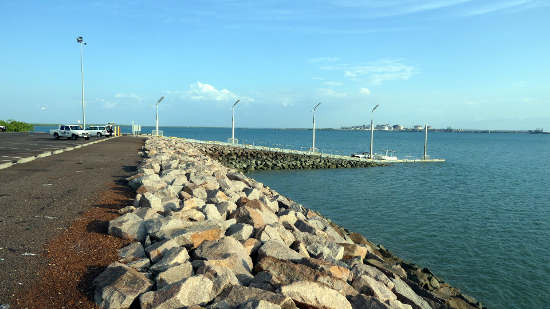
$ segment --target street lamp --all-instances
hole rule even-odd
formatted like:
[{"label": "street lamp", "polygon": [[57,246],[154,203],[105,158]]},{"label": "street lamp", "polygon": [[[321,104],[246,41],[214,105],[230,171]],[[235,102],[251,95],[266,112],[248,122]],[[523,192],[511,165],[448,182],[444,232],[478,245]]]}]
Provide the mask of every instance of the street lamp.
[{"label": "street lamp", "polygon": [[81,93],[82,99],[81,97],[82,103],[81,101],[82,107],[83,128],[85,131],[86,129],[86,120],[85,111],[84,90],[84,83],[83,62],[83,45],[87,45],[82,36],[79,36],[75,39],[78,41],[76,42],[80,44],[80,50],[81,74]]},{"label": "street lamp", "polygon": [[313,118],[313,124],[312,141],[312,146],[311,150],[312,152],[316,152],[315,143],[315,112],[317,108],[318,108],[321,103],[321,101],[314,106],[312,110]]},{"label": "street lamp", "polygon": [[370,130],[371,128],[370,137],[370,149],[369,158],[372,159],[374,158],[373,153],[373,135],[374,131],[373,122],[373,114],[375,110],[379,107],[379,104],[378,104],[372,109],[371,114],[371,119]]},{"label": "street lamp", "polygon": [[235,144],[234,129],[234,113],[235,107],[240,101],[240,99],[239,99],[233,104],[232,109],[232,134],[231,143],[234,144]]},{"label": "street lamp", "polygon": [[163,96],[157,101],[156,106],[156,136],[159,136],[158,119],[158,106],[164,98],[164,96]]}]

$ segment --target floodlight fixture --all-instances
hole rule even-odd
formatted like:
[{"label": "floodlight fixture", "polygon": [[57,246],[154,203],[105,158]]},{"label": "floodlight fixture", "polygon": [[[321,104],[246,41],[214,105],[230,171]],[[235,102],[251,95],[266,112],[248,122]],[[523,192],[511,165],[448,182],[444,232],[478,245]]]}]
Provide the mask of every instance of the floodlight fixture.
[{"label": "floodlight fixture", "polygon": [[239,100],[238,98],[232,106],[232,133],[231,144],[235,144],[234,124],[234,114],[235,106],[240,102],[240,98]]}]

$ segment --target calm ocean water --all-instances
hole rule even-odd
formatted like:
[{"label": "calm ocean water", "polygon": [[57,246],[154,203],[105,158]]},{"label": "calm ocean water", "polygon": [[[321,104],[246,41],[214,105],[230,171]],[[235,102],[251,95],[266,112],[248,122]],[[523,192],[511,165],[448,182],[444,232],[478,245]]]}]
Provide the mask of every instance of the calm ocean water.
[{"label": "calm ocean water", "polygon": [[[268,171],[253,172],[249,175],[310,208],[315,209],[348,229],[362,233],[372,241],[382,244],[400,257],[431,269],[435,274],[483,302],[491,308],[550,308],[550,135],[504,134],[430,133],[428,151],[433,157],[446,158],[446,163],[414,164],[362,169]],[[311,130],[236,129],[236,137],[243,143],[305,150],[311,146]],[[368,151],[369,133],[361,131],[324,131],[317,131],[317,145],[323,152],[339,154]],[[396,150],[399,157],[413,156],[420,157],[423,151],[423,133],[377,132],[375,134],[375,151]],[[162,128],[165,135],[207,140],[225,141],[231,134],[230,128]],[[45,131],[47,127],[36,127],[37,131]],[[147,127],[142,131],[149,132],[153,128]]]}]

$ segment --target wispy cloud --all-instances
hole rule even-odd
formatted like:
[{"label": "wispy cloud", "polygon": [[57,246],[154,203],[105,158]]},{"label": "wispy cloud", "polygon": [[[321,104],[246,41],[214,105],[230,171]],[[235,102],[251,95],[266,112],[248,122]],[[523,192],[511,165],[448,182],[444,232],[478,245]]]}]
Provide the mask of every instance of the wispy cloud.
[{"label": "wispy cloud", "polygon": [[367,88],[360,88],[359,93],[363,95],[370,95],[371,93],[371,91]]},{"label": "wispy cloud", "polygon": [[323,63],[332,62],[336,62],[340,61],[340,58],[338,57],[314,57],[316,58],[312,58],[308,59],[308,62],[313,63]]},{"label": "wispy cloud", "polygon": [[394,0],[345,0],[343,1],[332,1],[331,3],[336,7],[341,7],[358,10],[368,10],[368,16],[372,18],[379,17],[387,17],[404,15],[451,8],[475,1],[473,0],[408,0],[404,1]]},{"label": "wispy cloud", "polygon": [[44,105],[40,107],[41,112],[42,111],[46,111],[47,110],[47,106]]},{"label": "wispy cloud", "polygon": [[470,9],[464,12],[463,16],[476,16],[494,13],[507,11],[529,9],[547,6],[550,6],[550,2],[545,0],[512,0],[514,1],[494,2],[485,2],[483,5],[470,8]]},{"label": "wispy cloud", "polygon": [[143,101],[143,99],[142,97],[137,95],[133,93],[116,93],[114,96],[114,98],[119,99],[131,99],[139,101]]},{"label": "wispy cloud", "polygon": [[319,88],[318,91],[318,95],[322,97],[326,97],[341,98],[346,97],[349,95],[347,93],[343,92],[339,92],[331,88]]},{"label": "wispy cloud", "polygon": [[[107,100],[103,98],[95,98],[94,103],[94,104],[98,104],[104,109],[113,109],[119,106],[119,103],[111,100]],[[115,94],[115,98],[117,97]]]},{"label": "wispy cloud", "polygon": [[219,102],[232,101],[238,99],[244,102],[253,102],[255,99],[245,96],[240,96],[233,92],[227,89],[218,89],[212,85],[198,81],[197,82],[190,84],[187,90],[181,91],[169,91],[166,93],[177,95],[182,99],[195,101],[214,102]]},{"label": "wispy cloud", "polygon": [[342,82],[330,81],[325,81],[324,83],[323,81],[323,85],[330,87],[335,87],[342,86],[343,84]]},{"label": "wispy cloud", "polygon": [[400,59],[384,59],[364,65],[350,66],[344,70],[344,75],[349,78],[355,80],[362,79],[366,79],[375,85],[379,85],[386,81],[397,80],[409,80],[417,71],[414,66],[406,64]]}]

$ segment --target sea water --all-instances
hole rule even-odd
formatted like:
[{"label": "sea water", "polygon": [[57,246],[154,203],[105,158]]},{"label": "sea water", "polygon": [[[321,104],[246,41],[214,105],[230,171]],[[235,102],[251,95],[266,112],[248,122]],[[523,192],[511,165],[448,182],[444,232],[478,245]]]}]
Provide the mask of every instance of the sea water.
[{"label": "sea water", "polygon": [[[353,231],[359,232],[375,243],[380,243],[402,258],[428,268],[439,277],[492,308],[550,308],[550,135],[511,134],[437,133],[429,133],[428,153],[433,158],[445,158],[446,163],[399,164],[373,168],[310,170],[261,171],[253,172],[249,175],[309,208],[317,210],[337,223]],[[236,129],[236,137],[242,143],[305,150],[311,147],[312,130],[250,129]],[[322,152],[348,155],[352,153],[369,151],[369,131],[317,130],[316,145]],[[399,158],[422,157],[425,135],[421,132],[376,132],[374,138],[374,150],[379,153],[395,149]],[[163,127],[164,135],[207,140],[227,141],[231,134],[231,128],[187,128]],[[150,132],[152,127],[144,127],[144,132]],[[123,132],[130,129],[123,126]]]}]

